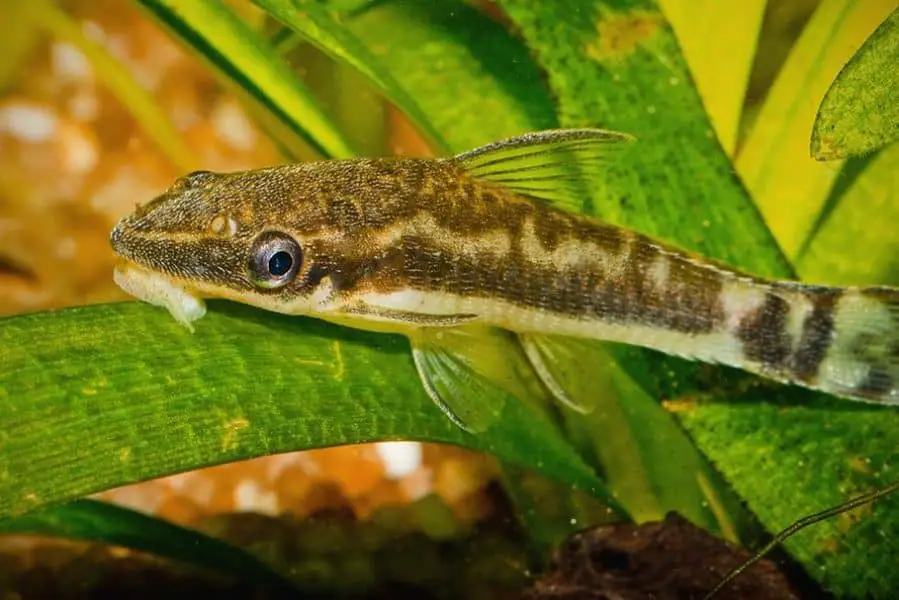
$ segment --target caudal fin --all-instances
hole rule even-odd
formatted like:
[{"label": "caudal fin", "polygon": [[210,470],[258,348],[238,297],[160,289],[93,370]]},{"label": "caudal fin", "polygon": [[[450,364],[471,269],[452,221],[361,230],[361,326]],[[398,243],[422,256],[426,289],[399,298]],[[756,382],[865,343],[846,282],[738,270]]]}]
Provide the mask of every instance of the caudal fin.
[{"label": "caudal fin", "polygon": [[797,382],[835,395],[870,402],[893,404],[899,403],[899,289],[882,287],[872,288],[823,288],[806,290],[807,297],[812,301],[812,307],[801,326],[802,333],[792,353],[790,369]]}]

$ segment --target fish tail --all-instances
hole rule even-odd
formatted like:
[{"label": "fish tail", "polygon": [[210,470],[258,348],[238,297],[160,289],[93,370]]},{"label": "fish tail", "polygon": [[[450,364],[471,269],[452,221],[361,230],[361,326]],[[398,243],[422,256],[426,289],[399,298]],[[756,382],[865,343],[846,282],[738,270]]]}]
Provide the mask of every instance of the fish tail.
[{"label": "fish tail", "polygon": [[829,287],[783,282],[771,284],[763,303],[739,322],[736,333],[743,343],[744,356],[764,374],[792,383],[846,398],[874,403],[899,404],[899,289],[884,287]]}]

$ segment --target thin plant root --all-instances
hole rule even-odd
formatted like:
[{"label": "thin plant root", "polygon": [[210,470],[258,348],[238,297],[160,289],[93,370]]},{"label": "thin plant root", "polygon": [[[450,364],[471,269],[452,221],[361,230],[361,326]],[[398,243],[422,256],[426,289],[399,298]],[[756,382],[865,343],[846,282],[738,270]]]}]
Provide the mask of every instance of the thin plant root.
[{"label": "thin plant root", "polygon": [[888,495],[899,489],[899,479],[886,486],[873,490],[839,505],[802,518],[793,523],[779,533],[751,557],[728,573],[702,600],[711,600],[731,582],[754,564],[760,560],[776,546],[801,530],[809,526],[875,501],[880,498]]}]

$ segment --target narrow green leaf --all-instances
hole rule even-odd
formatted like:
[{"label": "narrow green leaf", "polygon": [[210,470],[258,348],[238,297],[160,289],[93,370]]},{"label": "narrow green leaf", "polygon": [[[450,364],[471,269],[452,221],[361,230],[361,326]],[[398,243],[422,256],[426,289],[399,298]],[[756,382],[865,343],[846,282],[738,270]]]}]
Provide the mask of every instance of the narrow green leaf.
[{"label": "narrow green leaf", "polygon": [[676,36],[711,122],[715,128],[718,138],[729,156],[736,150],[743,106],[767,0],[743,0],[739,2],[722,2],[718,0],[660,0],[660,5]]},{"label": "narrow green leaf", "polygon": [[328,12],[324,6],[316,0],[255,0],[256,4],[268,11],[272,16],[327,54],[354,67],[390,100],[401,109],[428,139],[436,150],[442,152],[447,149],[443,137],[420,108],[415,100],[398,85],[390,71],[383,68],[365,46]]},{"label": "narrow green leaf", "polygon": [[899,138],[899,74],[895,71],[899,60],[899,9],[896,9],[876,30],[840,72],[822,100],[814,125],[811,146],[812,155],[818,160],[829,160],[864,154],[877,149]]},{"label": "narrow green leaf", "polygon": [[197,166],[197,159],[186,145],[170,120],[147,90],[143,89],[124,65],[109,53],[106,48],[88,38],[71,18],[50,0],[34,0],[19,4],[16,10],[31,23],[45,28],[56,37],[70,43],[82,52],[95,70],[99,79],[135,118],[147,134],[174,165],[183,170],[191,170]]},{"label": "narrow green leaf", "polygon": [[568,413],[566,421],[573,438],[589,450],[589,456],[607,481],[610,491],[627,509],[630,516],[638,523],[664,519],[666,513],[674,508],[695,524],[735,542],[740,541],[733,518],[729,514],[739,515],[732,505],[725,506],[712,485],[716,477],[672,415],[660,407],[659,402],[625,372],[612,355],[603,345],[573,342],[573,353],[584,367],[583,376],[569,386],[572,391],[580,390],[576,397],[595,397],[595,409],[586,415]]},{"label": "narrow green leaf", "polygon": [[822,281],[843,285],[899,285],[899,260],[896,253],[896,224],[899,220],[899,143],[882,149],[863,165],[862,170],[839,196],[833,209],[822,222],[807,248],[798,258],[797,267],[803,278],[812,281]]},{"label": "narrow green leaf", "polygon": [[39,509],[17,518],[0,520],[0,533],[36,535],[102,543],[150,553],[198,567],[220,572],[225,575],[279,590],[287,594],[296,593],[296,589],[283,577],[264,564],[251,554],[224,542],[195,531],[128,509],[97,501],[84,499],[54,507]]},{"label": "narrow green leaf", "polygon": [[235,82],[292,128],[298,134],[304,137],[326,157],[345,158],[354,156],[356,152],[317,104],[311,94],[290,68],[266,41],[219,0],[199,2],[184,0],[136,0],[166,27],[227,77]]},{"label": "narrow green leaf", "polygon": [[526,48],[499,24],[464,3],[453,0],[439,4],[426,0],[405,0],[401,2],[390,2],[346,23],[349,28],[393,75],[401,86],[416,99],[425,115],[444,136],[450,152],[461,152],[495,140],[529,131],[558,127],[552,100],[543,82],[543,75],[531,59]]},{"label": "narrow green leaf", "polygon": [[484,435],[471,436],[454,427],[426,396],[412,364],[408,343],[400,337],[370,334],[309,319],[283,317],[226,302],[214,302],[193,335],[162,310],[140,303],[105,305],[0,319],[0,480],[0,516],[16,515],[126,484],[211,465],[294,450],[380,440],[403,439],[450,443],[484,451],[602,497],[602,484],[546,420],[520,403],[507,402],[501,422]]},{"label": "narrow green leaf", "polygon": [[737,170],[786,255],[793,260],[807,239],[840,171],[841,163],[822,164],[809,157],[809,143],[818,103],[842,67],[853,53],[895,7],[895,0],[823,0],[818,7],[795,44],[766,98],[753,127],[743,143],[736,160]]}]

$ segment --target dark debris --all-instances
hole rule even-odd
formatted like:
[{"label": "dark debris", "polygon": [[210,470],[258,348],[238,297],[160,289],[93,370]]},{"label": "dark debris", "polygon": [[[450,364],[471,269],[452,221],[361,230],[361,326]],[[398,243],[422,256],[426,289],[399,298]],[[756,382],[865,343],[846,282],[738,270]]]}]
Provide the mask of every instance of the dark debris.
[{"label": "dark debris", "polygon": [[[732,569],[750,557],[750,553],[713,536],[675,513],[670,513],[663,521],[640,525],[628,524],[607,525],[579,532],[568,539],[556,553],[548,571],[522,598],[529,600],[699,600]],[[761,560],[716,595],[716,600],[764,599],[769,600],[798,600],[798,596],[792,591],[786,578],[771,561]]]}]

